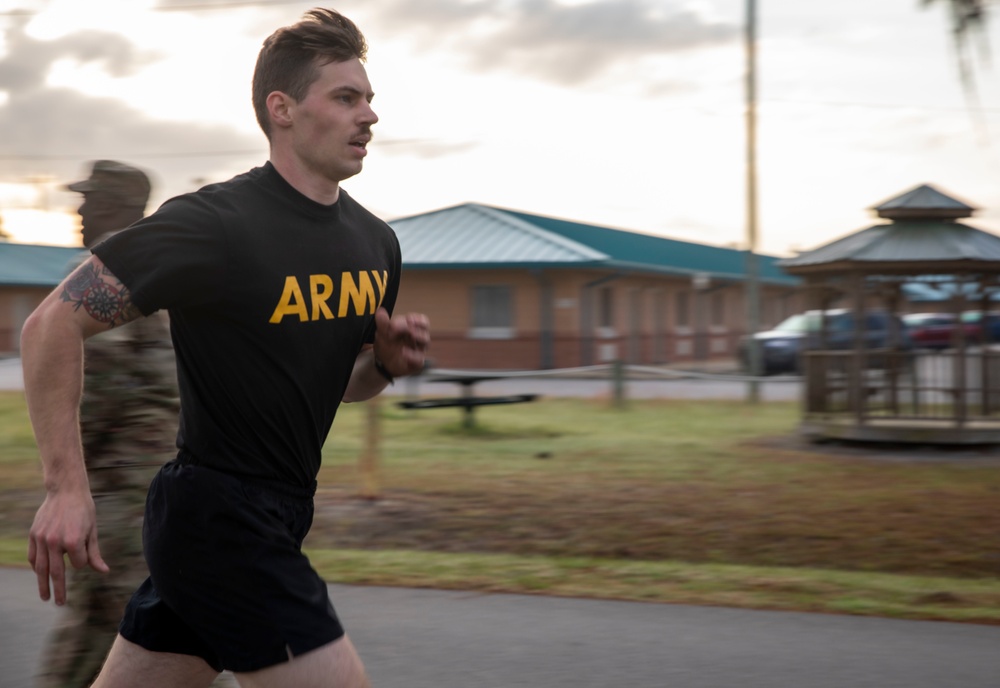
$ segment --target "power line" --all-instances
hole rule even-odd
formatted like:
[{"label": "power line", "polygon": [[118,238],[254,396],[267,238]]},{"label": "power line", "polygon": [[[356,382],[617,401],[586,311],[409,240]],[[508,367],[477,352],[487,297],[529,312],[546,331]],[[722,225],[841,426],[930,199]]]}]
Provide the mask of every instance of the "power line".
[{"label": "power line", "polygon": [[[255,149],[224,151],[190,152],[133,153],[118,156],[118,157],[162,159],[167,158],[223,157],[232,157],[244,155],[260,155],[267,152],[265,148]],[[84,154],[71,155],[61,154],[57,155],[39,154],[0,154],[0,161],[56,161],[89,159],[95,157]],[[99,157],[112,158],[116,156],[104,154]]]},{"label": "power line", "polygon": [[978,112],[993,114],[1000,114],[1000,108],[971,108],[964,106],[944,106],[884,103],[837,101],[818,101],[772,98],[766,98],[764,102],[780,104],[792,104],[831,107],[857,107],[875,109],[903,109],[927,111],[956,112],[968,112],[972,109]]},{"label": "power line", "polygon": [[227,9],[236,7],[257,6],[294,4],[308,4],[301,0],[245,0],[231,3],[199,4],[178,5],[163,7],[150,8],[155,11],[178,11],[201,10]]},{"label": "power line", "polygon": [[[228,9],[241,7],[298,4],[309,4],[304,0],[240,0],[235,2],[221,3],[197,3],[149,8],[152,11],[191,11]],[[13,10],[0,11],[0,16],[34,16],[42,13],[42,10],[17,9]]]},{"label": "power line", "polygon": [[[0,162],[7,161],[73,161],[102,158],[121,159],[152,159],[217,157],[258,156],[267,154],[267,148],[265,144],[262,148],[252,149],[219,150],[215,151],[124,153],[94,155],[90,154],[66,154],[0,153]],[[441,140],[432,138],[385,138],[377,140],[377,147],[436,144],[441,144]]]}]

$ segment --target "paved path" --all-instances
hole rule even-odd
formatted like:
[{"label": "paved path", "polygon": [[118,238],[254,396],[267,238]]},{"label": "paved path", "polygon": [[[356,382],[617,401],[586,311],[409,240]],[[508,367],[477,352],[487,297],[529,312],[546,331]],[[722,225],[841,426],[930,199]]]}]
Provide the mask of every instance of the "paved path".
[{"label": "paved path", "polygon": [[[625,383],[624,397],[632,399],[747,399],[747,383],[734,375],[719,374],[700,378],[654,379],[631,380]],[[596,379],[572,379],[540,376],[536,377],[517,377],[483,382],[476,386],[476,395],[537,394],[548,397],[611,398],[614,393],[611,381]],[[404,379],[386,392],[391,395],[455,396],[462,393],[458,385],[427,380],[410,381]],[[801,399],[801,384],[799,378],[776,378],[760,382],[760,399],[764,401],[795,401]]]},{"label": "paved path", "polygon": [[17,390],[23,388],[23,384],[20,358],[4,358],[0,360],[0,390]]},{"label": "paved path", "polygon": [[[667,399],[746,399],[748,384],[736,375],[715,374],[702,377],[696,377],[631,380],[626,383],[625,391],[627,398],[642,399],[658,398]],[[476,389],[476,395],[537,394],[546,397],[610,398],[613,394],[611,381],[598,379],[576,379],[543,375],[536,377],[516,377],[480,383]],[[435,396],[455,396],[462,392],[456,384],[432,382],[427,378],[402,379],[384,393],[390,396],[416,395]],[[801,384],[797,377],[768,378],[760,384],[760,398],[765,401],[793,401],[801,398]],[[23,384],[19,358],[0,359],[0,390],[20,390]]]},{"label": "paved path", "polygon": [[[1000,682],[1000,627],[688,606],[334,585],[330,594],[378,688],[736,688],[997,688]],[[34,575],[26,569],[0,569],[0,688],[29,688],[40,648],[57,612],[53,606],[37,600]]]}]

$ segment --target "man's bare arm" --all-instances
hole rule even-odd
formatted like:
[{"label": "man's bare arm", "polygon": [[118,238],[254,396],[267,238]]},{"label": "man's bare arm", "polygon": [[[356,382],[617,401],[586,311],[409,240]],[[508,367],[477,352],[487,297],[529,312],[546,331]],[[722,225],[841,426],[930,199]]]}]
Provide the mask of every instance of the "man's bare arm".
[{"label": "man's bare arm", "polygon": [[132,302],[130,294],[125,286],[106,267],[95,255],[82,264],[62,283],[57,291],[61,300],[72,305],[75,312],[82,309],[88,317],[80,324],[91,333],[117,326],[138,318],[142,315]]},{"label": "man's bare arm", "polygon": [[79,425],[79,408],[83,386],[83,342],[87,337],[133,320],[141,315],[132,302],[130,292],[96,257],[91,256],[57,287],[28,318],[22,330],[21,349],[26,398],[40,456],[47,496],[37,513],[29,537],[29,560],[36,573],[41,599],[48,599],[50,578],[57,605],[65,602],[65,572],[63,554],[68,555],[73,566],[79,569],[89,564],[100,571],[108,570],[98,549],[94,506],[85,469]]},{"label": "man's bare arm", "polygon": [[408,314],[391,318],[384,308],[379,308],[376,313],[376,332],[374,344],[363,347],[355,362],[354,369],[343,398],[345,402],[363,401],[376,396],[386,387],[389,381],[375,366],[376,358],[386,374],[396,377],[415,374],[423,369],[426,350],[430,342],[430,326],[427,317],[422,314]]}]

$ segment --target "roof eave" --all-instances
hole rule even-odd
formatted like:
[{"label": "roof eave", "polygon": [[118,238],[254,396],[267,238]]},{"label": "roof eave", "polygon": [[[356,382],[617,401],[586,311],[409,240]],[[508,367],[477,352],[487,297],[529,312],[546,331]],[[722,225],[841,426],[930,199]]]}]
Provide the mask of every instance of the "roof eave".
[{"label": "roof eave", "polygon": [[[624,261],[604,260],[569,262],[483,262],[429,263],[425,262],[407,263],[404,259],[403,268],[407,271],[493,269],[497,270],[516,269],[590,269],[597,268],[627,272],[664,275],[692,278],[696,275],[705,275],[714,280],[741,283],[746,281],[746,274],[721,273],[665,266],[658,266]],[[782,278],[768,277],[758,278],[761,283],[786,286],[795,286],[800,282],[799,278],[792,276]]]},{"label": "roof eave", "polygon": [[900,274],[936,274],[973,273],[987,271],[993,272],[1000,271],[1000,261],[987,261],[966,259],[947,261],[869,261],[849,260],[793,266],[782,266],[785,271],[793,275],[810,275],[831,273]]},{"label": "roof eave", "polygon": [[552,262],[517,261],[501,262],[463,262],[441,263],[417,262],[409,263],[404,260],[403,265],[404,271],[418,270],[422,271],[433,270],[448,270],[471,269],[479,270],[488,269],[556,269],[577,268],[610,267],[606,261]]}]

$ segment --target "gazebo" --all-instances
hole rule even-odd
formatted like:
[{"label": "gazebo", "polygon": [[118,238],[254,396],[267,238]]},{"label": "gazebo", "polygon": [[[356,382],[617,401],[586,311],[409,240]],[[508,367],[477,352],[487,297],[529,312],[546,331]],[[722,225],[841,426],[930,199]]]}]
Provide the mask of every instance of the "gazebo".
[{"label": "gazebo", "polygon": [[[1000,237],[957,221],[971,216],[977,209],[928,185],[918,186],[871,209],[885,221],[778,263],[786,272],[804,279],[808,307],[823,313],[835,306],[847,307],[856,315],[882,309],[891,316],[888,343],[877,349],[865,344],[864,317],[854,317],[854,348],[837,351],[826,345],[826,318],[820,317],[821,328],[803,359],[804,391],[801,431],[809,438],[944,444],[1000,444],[1000,345],[989,340],[987,322],[1000,316],[990,312],[1000,294]],[[913,294],[936,297],[939,311],[953,313],[957,320],[979,318],[982,324],[973,335],[961,326],[955,329],[951,346],[943,351],[913,350],[900,316],[918,309]]]}]

